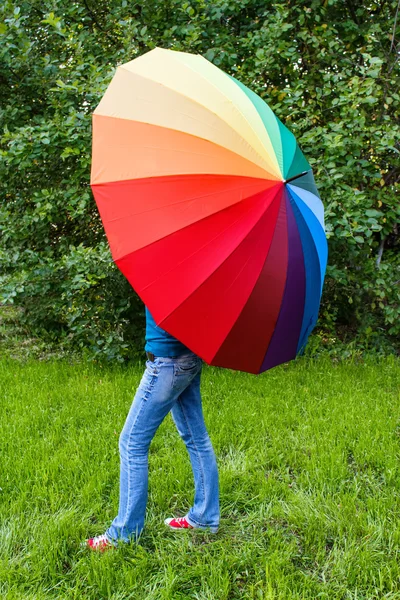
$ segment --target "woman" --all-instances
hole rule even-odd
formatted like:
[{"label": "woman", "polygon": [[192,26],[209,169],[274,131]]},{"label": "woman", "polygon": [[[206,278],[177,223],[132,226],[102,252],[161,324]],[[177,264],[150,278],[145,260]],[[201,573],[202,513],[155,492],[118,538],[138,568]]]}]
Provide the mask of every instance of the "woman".
[{"label": "woman", "polygon": [[167,414],[171,411],[172,417],[189,453],[194,477],[195,489],[194,503],[185,517],[167,518],[164,524],[175,530],[194,529],[207,529],[216,534],[219,524],[219,506],[218,473],[215,455],[203,418],[200,390],[202,360],[173,337],[155,324],[154,320],[146,307],[146,343],[145,348],[147,355],[146,369],[138,388],[119,440],[120,458],[120,493],[118,514],[104,534],[87,540],[86,544],[90,549],[103,551],[122,542],[134,541],[138,539],[144,526],[148,487],[148,453],[150,444],[159,426]]}]

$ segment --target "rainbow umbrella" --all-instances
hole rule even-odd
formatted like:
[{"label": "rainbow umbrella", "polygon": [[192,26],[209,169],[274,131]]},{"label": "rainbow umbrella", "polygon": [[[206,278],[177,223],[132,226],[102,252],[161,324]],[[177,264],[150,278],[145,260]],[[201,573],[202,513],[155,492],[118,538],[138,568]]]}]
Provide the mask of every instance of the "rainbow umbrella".
[{"label": "rainbow umbrella", "polygon": [[200,56],[158,48],[119,67],[93,116],[93,150],[91,184],[115,262],[149,309],[158,324],[210,364],[257,373],[294,358],[304,346],[317,318],[327,259],[327,248],[323,219],[323,210],[310,167],[291,132],[283,125],[264,101],[244,85]]}]

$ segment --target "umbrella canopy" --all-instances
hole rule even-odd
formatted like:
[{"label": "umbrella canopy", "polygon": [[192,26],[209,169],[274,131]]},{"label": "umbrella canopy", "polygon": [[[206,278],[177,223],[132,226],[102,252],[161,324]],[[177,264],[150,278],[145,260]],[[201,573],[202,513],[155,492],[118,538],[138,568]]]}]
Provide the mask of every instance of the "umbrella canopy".
[{"label": "umbrella canopy", "polygon": [[114,261],[147,306],[158,324],[210,364],[258,373],[291,359],[304,347],[317,318],[327,259],[327,248],[323,219],[323,207],[316,188],[310,166],[290,132],[262,99],[241,83],[200,56],[158,48],[119,67],[93,116],[93,147],[91,185],[106,232]]}]

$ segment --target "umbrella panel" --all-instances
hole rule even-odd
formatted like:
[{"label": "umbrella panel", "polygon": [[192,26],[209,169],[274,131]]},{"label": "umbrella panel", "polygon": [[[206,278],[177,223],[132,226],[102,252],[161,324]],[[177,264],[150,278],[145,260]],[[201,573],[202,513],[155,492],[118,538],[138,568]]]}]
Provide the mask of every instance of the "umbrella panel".
[{"label": "umbrella panel", "polygon": [[[149,307],[157,323],[168,331],[174,330],[175,336],[209,362],[217,351],[230,329],[232,323],[239,314],[258,278],[272,239],[283,187],[281,183],[273,188],[255,195],[208,218],[202,220],[117,261],[119,267]],[[223,289],[232,300],[229,304],[220,301]],[[197,315],[187,323],[185,315]],[[214,303],[205,301],[214,296]],[[181,327],[180,322],[187,324]]]}]

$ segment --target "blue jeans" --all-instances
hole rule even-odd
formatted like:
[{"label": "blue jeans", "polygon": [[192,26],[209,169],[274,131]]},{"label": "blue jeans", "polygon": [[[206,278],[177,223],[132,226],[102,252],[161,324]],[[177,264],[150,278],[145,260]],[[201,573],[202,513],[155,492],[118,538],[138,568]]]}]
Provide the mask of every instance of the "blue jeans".
[{"label": "blue jeans", "polygon": [[177,358],[156,357],[154,361],[147,361],[146,368],[136,394],[119,440],[120,458],[120,493],[118,514],[106,532],[107,537],[114,542],[136,540],[143,530],[148,490],[148,453],[150,444],[160,424],[170,411],[178,431],[188,450],[194,477],[195,491],[194,503],[188,512],[187,519],[192,526],[200,528],[209,528],[213,532],[217,531],[219,523],[219,495],[217,463],[212,445],[203,418],[200,389],[202,362],[195,354],[191,353]]}]

